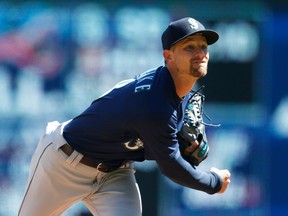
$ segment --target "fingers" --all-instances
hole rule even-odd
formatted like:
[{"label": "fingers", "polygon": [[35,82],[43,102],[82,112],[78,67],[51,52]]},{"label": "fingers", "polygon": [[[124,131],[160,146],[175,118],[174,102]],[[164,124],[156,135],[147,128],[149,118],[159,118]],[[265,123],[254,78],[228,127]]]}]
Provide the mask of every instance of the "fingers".
[{"label": "fingers", "polygon": [[225,177],[223,178],[228,179],[231,177],[231,172],[230,174],[229,170],[225,169],[226,170],[220,170],[224,173]]},{"label": "fingers", "polygon": [[193,143],[184,150],[184,154],[189,155],[194,152],[197,147],[199,146],[199,143],[196,139]]}]

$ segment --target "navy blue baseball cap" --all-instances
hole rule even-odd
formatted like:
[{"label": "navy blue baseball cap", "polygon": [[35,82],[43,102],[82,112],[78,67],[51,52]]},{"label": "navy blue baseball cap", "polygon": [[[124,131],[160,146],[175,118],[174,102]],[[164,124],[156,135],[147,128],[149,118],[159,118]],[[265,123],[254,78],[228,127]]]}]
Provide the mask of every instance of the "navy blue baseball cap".
[{"label": "navy blue baseball cap", "polygon": [[172,48],[171,47],[171,46],[185,38],[191,35],[198,34],[198,33],[202,35],[206,38],[208,46],[216,42],[219,38],[219,36],[217,32],[209,29],[205,29],[205,27],[198,21],[193,18],[189,17],[187,17],[171,22],[169,25],[163,33],[161,38],[163,50]]}]

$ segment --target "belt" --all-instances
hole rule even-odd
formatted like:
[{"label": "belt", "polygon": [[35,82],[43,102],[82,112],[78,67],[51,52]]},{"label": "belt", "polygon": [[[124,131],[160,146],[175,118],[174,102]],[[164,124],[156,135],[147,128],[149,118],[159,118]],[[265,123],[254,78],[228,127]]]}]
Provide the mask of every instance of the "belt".
[{"label": "belt", "polygon": [[[115,167],[104,164],[100,162],[97,162],[87,157],[83,156],[79,163],[81,163],[87,166],[95,168],[100,171],[106,173],[112,172],[113,171],[119,168],[120,167]],[[74,149],[70,146],[67,144],[65,144],[59,148],[67,155],[68,156],[69,156],[73,153]]]}]

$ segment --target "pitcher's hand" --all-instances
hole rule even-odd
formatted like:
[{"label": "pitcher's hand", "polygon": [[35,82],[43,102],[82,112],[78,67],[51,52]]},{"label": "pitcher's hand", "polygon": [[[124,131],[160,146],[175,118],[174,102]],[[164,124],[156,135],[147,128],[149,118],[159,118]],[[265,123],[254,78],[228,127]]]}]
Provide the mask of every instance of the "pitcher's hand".
[{"label": "pitcher's hand", "polygon": [[222,186],[219,192],[216,192],[219,194],[224,193],[226,190],[230,182],[231,172],[230,174],[229,170],[226,169],[222,170],[217,169],[219,168],[212,167],[210,170],[210,171],[215,173],[219,175],[222,181]]}]

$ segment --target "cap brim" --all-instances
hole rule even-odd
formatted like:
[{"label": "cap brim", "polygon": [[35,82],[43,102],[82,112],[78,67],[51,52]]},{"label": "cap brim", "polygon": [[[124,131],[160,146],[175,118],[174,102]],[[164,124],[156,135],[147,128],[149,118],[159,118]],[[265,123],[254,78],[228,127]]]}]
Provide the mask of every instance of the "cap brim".
[{"label": "cap brim", "polygon": [[197,33],[202,33],[205,38],[206,38],[208,46],[209,45],[210,45],[216,42],[219,38],[219,34],[216,32],[212,30],[208,29],[200,31]]},{"label": "cap brim", "polygon": [[206,30],[200,30],[196,32],[189,34],[179,39],[172,44],[171,45],[171,46],[184,39],[192,35],[199,34],[199,33],[203,35],[206,38],[208,46],[209,45],[213,44],[219,39],[219,35],[218,33],[214,31],[209,29],[204,29]]}]

